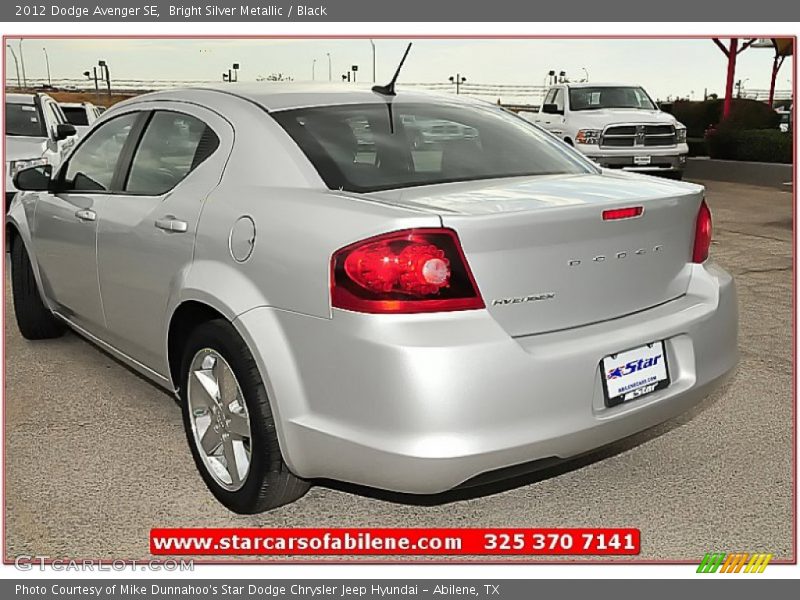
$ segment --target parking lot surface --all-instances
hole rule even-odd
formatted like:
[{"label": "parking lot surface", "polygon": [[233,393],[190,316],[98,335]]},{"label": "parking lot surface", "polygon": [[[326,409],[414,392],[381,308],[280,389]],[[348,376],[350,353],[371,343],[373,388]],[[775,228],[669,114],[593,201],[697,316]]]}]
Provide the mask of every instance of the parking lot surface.
[{"label": "parking lot surface", "polygon": [[296,503],[266,514],[243,517],[228,512],[207,492],[195,468],[183,434],[180,411],[173,399],[74,334],[49,342],[23,341],[16,327],[6,273],[5,322],[5,407],[6,559],[22,554],[80,558],[145,558],[148,554],[148,534],[151,527],[447,527],[628,526],[641,528],[642,552],[638,559],[675,561],[698,560],[708,551],[752,551],[774,553],[776,561],[792,559],[792,443],[793,421],[792,374],[792,195],[787,191],[708,181],[708,200],[715,217],[714,258],[735,276],[739,291],[741,361],[735,378],[692,413],[584,459],[545,472],[486,488],[428,497],[399,496],[341,484],[318,485]]}]

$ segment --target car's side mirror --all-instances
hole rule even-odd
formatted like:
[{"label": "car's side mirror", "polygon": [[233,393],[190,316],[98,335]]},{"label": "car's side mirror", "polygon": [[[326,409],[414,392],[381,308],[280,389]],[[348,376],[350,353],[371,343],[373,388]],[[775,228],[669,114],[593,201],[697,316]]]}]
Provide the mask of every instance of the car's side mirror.
[{"label": "car's side mirror", "polygon": [[559,109],[557,104],[552,103],[542,104],[542,112],[549,114],[563,114],[563,110]]},{"label": "car's side mirror", "polygon": [[56,141],[64,140],[68,137],[76,135],[77,131],[74,125],[65,123],[61,123],[56,126]]},{"label": "car's side mirror", "polygon": [[13,179],[14,186],[19,190],[24,191],[49,191],[51,184],[53,166],[48,164],[26,168],[21,170],[16,173]]}]

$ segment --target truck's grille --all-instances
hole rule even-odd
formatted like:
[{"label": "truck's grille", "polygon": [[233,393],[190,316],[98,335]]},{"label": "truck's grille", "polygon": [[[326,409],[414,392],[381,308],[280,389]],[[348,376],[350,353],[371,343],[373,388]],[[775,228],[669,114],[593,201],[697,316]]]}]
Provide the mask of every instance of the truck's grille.
[{"label": "truck's grille", "polygon": [[614,148],[627,147],[649,147],[672,146],[676,144],[675,128],[671,125],[621,125],[608,127],[603,133],[601,140],[601,146]]}]

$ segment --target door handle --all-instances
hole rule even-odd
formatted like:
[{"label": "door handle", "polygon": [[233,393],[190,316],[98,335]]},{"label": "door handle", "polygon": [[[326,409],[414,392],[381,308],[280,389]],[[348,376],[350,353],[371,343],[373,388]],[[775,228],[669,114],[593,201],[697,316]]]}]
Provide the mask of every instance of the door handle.
[{"label": "door handle", "polygon": [[96,220],[96,214],[93,210],[84,209],[83,210],[79,210],[74,214],[79,220],[87,222],[92,222]]},{"label": "door handle", "polygon": [[184,221],[180,220],[173,216],[170,215],[155,221],[155,227],[171,233],[184,233],[188,231],[188,223]]}]

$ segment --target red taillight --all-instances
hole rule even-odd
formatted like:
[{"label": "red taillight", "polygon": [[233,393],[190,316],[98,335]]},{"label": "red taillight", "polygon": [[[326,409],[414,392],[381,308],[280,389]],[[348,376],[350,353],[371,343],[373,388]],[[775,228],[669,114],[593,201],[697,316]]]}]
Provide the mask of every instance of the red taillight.
[{"label": "red taillight", "polygon": [[614,209],[604,210],[602,214],[603,220],[614,220],[627,219],[637,217],[643,215],[643,207],[638,206],[636,207],[631,207]]},{"label": "red taillight", "polygon": [[712,220],[711,213],[704,199],[701,203],[696,222],[696,226],[692,259],[694,263],[703,263],[708,259],[712,236]]},{"label": "red taillight", "polygon": [[337,308],[368,313],[417,313],[479,309],[485,306],[463,253],[456,233],[448,229],[410,229],[373,237],[340,249],[332,256],[332,305]]}]

